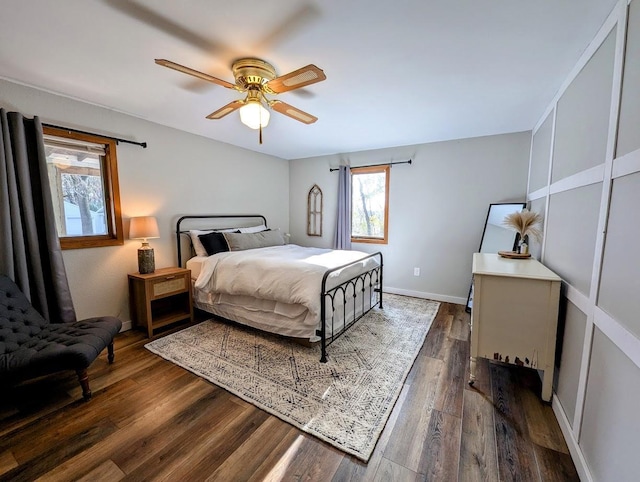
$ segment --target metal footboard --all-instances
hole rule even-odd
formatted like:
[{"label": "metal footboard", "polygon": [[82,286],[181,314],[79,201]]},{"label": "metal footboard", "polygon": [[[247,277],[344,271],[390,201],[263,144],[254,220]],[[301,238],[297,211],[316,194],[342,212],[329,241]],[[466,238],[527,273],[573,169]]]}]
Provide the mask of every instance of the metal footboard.
[{"label": "metal footboard", "polygon": [[[327,347],[374,307],[378,306],[382,309],[383,256],[381,252],[377,252],[359,260],[327,271],[324,275],[322,281],[320,298],[321,306],[321,325],[320,329],[321,345],[321,362],[325,363],[327,359]],[[327,289],[327,281],[329,276],[335,272],[375,257],[379,258],[379,265],[353,277],[334,287]],[[342,321],[336,330],[336,313],[340,313],[342,308]],[[351,319],[347,319],[347,307],[353,308]],[[327,305],[331,306],[331,313],[327,313]],[[357,299],[360,293],[360,300]]]}]

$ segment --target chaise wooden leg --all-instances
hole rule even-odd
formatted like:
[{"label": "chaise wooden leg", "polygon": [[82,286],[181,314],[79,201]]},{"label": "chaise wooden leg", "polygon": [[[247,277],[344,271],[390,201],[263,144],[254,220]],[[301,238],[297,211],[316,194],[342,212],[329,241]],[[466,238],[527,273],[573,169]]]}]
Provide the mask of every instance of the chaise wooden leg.
[{"label": "chaise wooden leg", "polygon": [[108,350],[108,360],[109,364],[112,364],[114,361],[114,346],[112,342],[111,344],[109,344],[107,348]]},{"label": "chaise wooden leg", "polygon": [[92,393],[89,386],[88,374],[86,369],[81,370],[76,370],[77,376],[78,376],[78,380],[82,388],[83,394],[85,401],[91,400]]}]

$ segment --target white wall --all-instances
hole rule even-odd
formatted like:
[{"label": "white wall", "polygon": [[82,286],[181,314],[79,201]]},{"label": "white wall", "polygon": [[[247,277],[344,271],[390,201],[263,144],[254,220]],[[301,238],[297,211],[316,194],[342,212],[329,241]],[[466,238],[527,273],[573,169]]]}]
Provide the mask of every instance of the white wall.
[{"label": "white wall", "polygon": [[[390,171],[389,245],[367,244],[354,244],[352,248],[368,252],[383,251],[385,265],[384,278],[385,289],[393,292],[464,304],[469,291],[472,253],[478,250],[489,203],[523,201],[525,196],[530,137],[528,132],[376,150],[290,161],[290,223],[291,243],[331,248],[335,231],[338,177],[336,172],[330,172],[329,168],[345,163],[356,166],[412,159],[412,165],[396,165]],[[324,193],[324,215],[323,238],[306,236],[306,217],[307,195],[313,184],[318,184]],[[413,277],[414,266],[420,268],[421,276]]]},{"label": "white wall", "polygon": [[[413,165],[398,165],[391,170],[389,246],[356,244],[353,248],[371,252],[381,249],[385,257],[385,286],[397,292],[465,304],[470,281],[471,255],[478,248],[488,205],[493,202],[521,201],[526,191],[526,167],[530,138],[528,132],[370,151],[287,162],[283,160],[193,135],[110,110],[6,81],[0,79],[0,106],[30,116],[37,115],[45,122],[149,143],[147,149],[121,142],[117,149],[121,200],[126,236],[128,231],[128,218],[141,215],[157,215],[162,237],[151,241],[158,267],[176,265],[176,253],[174,237],[175,221],[183,214],[256,212],[266,215],[270,225],[292,233],[291,242],[313,246],[331,246],[334,233],[338,175],[328,171],[344,160],[354,166],[413,158]],[[137,271],[137,240],[126,240],[124,246],[69,250],[63,253],[78,318],[110,314],[129,321],[127,273]],[[324,236],[320,238],[306,236],[307,191],[317,182],[324,192]],[[419,277],[413,277],[413,267],[422,269]]]},{"label": "white wall", "polygon": [[541,247],[535,251],[547,265],[564,277],[566,313],[558,325],[563,328],[561,357],[555,361],[559,367],[553,406],[582,480],[607,481],[637,480],[640,467],[637,451],[637,435],[640,430],[637,406],[640,395],[640,258],[630,254],[639,235],[637,207],[640,203],[640,131],[637,126],[640,89],[640,0],[620,0],[611,15],[571,73],[533,132],[533,142],[528,199],[534,208],[546,214],[545,237]]},{"label": "white wall", "polygon": [[[38,115],[43,122],[149,143],[147,149],[124,143],[118,145],[117,151],[121,201],[126,237],[128,233],[128,218],[141,215],[156,215],[162,237],[149,242],[155,250],[156,268],[176,265],[175,222],[180,215],[191,214],[232,213],[257,213],[265,215],[270,225],[279,227],[287,232],[289,220],[289,166],[287,161],[197,136],[103,108],[0,80],[0,106],[29,116]],[[127,273],[137,271],[137,250],[140,240],[125,240],[124,246],[69,250],[63,252],[75,308],[79,318],[101,315],[113,315],[129,322]],[[212,128],[222,128],[212,123]]]}]

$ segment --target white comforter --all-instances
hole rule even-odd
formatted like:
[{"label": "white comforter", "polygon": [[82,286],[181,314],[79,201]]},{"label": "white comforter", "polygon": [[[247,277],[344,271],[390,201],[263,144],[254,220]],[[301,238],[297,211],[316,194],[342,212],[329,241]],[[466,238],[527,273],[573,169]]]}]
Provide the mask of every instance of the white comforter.
[{"label": "white comforter", "polygon": [[[286,303],[304,305],[315,318],[319,320],[320,310],[320,292],[323,275],[327,270],[348,264],[367,256],[365,252],[303,247],[291,244],[287,245],[221,253],[206,258],[194,287],[207,291],[235,295],[244,295]],[[333,287],[358,274],[369,270],[379,264],[377,258],[370,258],[331,274],[327,280],[327,288]]]}]

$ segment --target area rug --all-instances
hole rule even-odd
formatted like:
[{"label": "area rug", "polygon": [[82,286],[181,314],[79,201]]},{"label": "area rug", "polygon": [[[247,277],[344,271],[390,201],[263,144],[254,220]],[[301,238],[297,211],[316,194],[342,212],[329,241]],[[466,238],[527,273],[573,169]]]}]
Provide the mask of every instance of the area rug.
[{"label": "area rug", "polygon": [[370,456],[399,395],[406,377],[422,345],[439,307],[439,303],[416,298],[384,294],[384,309],[373,309],[328,348],[328,363],[320,363],[320,346],[307,347],[283,338],[213,319],[159,339],[145,345],[152,352],[204,378],[300,429],[366,462]]}]

